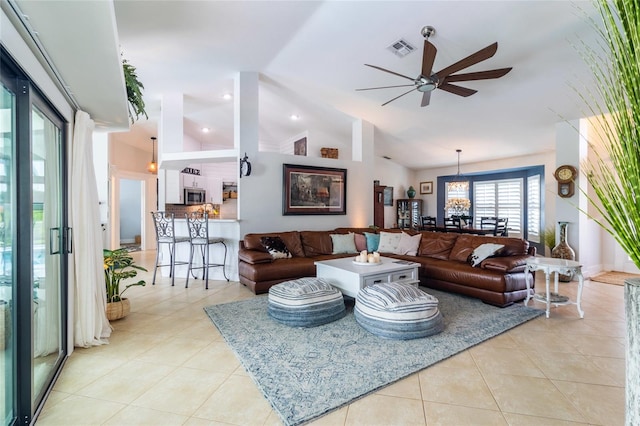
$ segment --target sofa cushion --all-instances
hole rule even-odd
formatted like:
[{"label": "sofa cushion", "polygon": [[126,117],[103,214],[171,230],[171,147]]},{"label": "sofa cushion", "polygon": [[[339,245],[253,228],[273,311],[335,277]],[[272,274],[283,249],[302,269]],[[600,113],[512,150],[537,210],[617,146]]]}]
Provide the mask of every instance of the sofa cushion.
[{"label": "sofa cushion", "polygon": [[395,233],[391,232],[386,232],[382,231],[380,234],[380,242],[377,251],[387,253],[395,253],[396,251],[402,235],[400,232]]},{"label": "sofa cushion", "polygon": [[355,244],[354,233],[349,233],[347,234],[330,234],[332,242],[332,254],[351,253],[356,253],[356,248]]},{"label": "sofa cushion", "polygon": [[449,260],[456,260],[465,263],[475,248],[483,244],[487,243],[504,244],[505,247],[500,251],[500,256],[507,256],[527,254],[529,244],[526,240],[515,238],[482,236],[462,234],[458,236],[449,256]]},{"label": "sofa cushion", "polygon": [[395,254],[415,256],[420,245],[421,238],[421,234],[417,234],[412,236],[404,232],[402,232],[400,240],[395,252]]},{"label": "sofa cushion", "polygon": [[289,232],[269,233],[254,233],[246,234],[243,240],[244,246],[246,249],[267,252],[261,242],[261,237],[280,237],[293,257],[304,257],[305,253],[302,246],[300,235],[299,231],[287,231]]},{"label": "sofa cushion", "polygon": [[451,251],[458,237],[458,234],[451,233],[429,232],[423,232],[418,253],[419,256],[424,256],[444,260],[448,260]]},{"label": "sofa cushion", "polygon": [[500,250],[504,249],[504,244],[486,243],[482,244],[474,249],[468,260],[472,267],[479,267],[482,262],[486,259],[493,256],[498,254]]},{"label": "sofa cushion", "polygon": [[261,242],[270,255],[275,259],[284,259],[292,257],[284,242],[280,237],[275,236],[266,236],[261,238]]},{"label": "sofa cushion", "polygon": [[365,235],[360,233],[355,233],[354,235],[354,239],[357,253],[358,252],[360,252],[364,250],[367,250],[367,243]]},{"label": "sofa cushion", "polygon": [[310,257],[320,255],[332,254],[332,240],[328,231],[301,231],[300,234],[303,248],[306,257]]},{"label": "sofa cushion", "polygon": [[367,232],[364,233],[366,239],[367,251],[372,252],[378,251],[378,249],[380,241],[380,234],[376,234]]}]

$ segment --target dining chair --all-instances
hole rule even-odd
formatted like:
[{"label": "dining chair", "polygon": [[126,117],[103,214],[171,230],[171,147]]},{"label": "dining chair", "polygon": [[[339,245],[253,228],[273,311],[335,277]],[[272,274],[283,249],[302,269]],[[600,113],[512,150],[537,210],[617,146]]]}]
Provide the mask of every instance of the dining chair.
[{"label": "dining chair", "polygon": [[421,229],[424,230],[428,230],[436,227],[436,217],[430,216],[422,216],[421,219]]},{"label": "dining chair", "polygon": [[[203,269],[203,278],[205,282],[205,288],[208,289],[209,269],[215,267],[221,267],[226,280],[229,281],[226,272],[227,246],[222,238],[214,237],[209,235],[208,213],[203,213],[194,212],[185,214],[189,231],[190,251],[187,276],[185,288],[188,288],[189,276],[193,274],[193,270]],[[224,247],[224,255],[222,263],[212,263],[210,260],[210,246],[220,244]],[[196,250],[200,250],[201,266],[193,266],[193,260]]]},{"label": "dining chair", "polygon": [[[187,236],[176,237],[175,233],[174,214],[161,211],[156,212],[151,212],[153,219],[156,235],[156,257],[152,282],[152,285],[155,285],[157,268],[169,266],[170,268],[171,285],[174,286],[175,278],[175,266],[189,263],[187,261],[176,261],[176,248],[177,244],[190,242]],[[165,244],[168,248],[170,258],[169,263],[165,264],[160,263],[162,248]]]},{"label": "dining chair", "polygon": [[480,228],[488,230],[493,230],[493,236],[508,236],[508,230],[507,226],[508,222],[508,218],[488,217],[481,217]]},{"label": "dining chair", "polygon": [[461,229],[461,219],[458,217],[449,217],[444,219],[444,225],[445,229]]}]

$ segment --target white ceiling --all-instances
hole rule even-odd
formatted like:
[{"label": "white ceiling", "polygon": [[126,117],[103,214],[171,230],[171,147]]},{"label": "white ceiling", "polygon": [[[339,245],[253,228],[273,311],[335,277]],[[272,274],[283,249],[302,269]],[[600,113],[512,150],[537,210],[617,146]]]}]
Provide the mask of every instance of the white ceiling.
[{"label": "white ceiling", "polygon": [[[220,97],[233,91],[233,77],[240,71],[260,72],[260,141],[275,145],[307,130],[319,130],[325,137],[349,142],[353,118],[361,118],[376,125],[376,153],[413,169],[456,164],[455,148],[462,148],[461,164],[538,153],[555,149],[555,123],[583,116],[586,109],[574,88],[592,87],[592,78],[575,45],[593,45],[597,35],[585,16],[596,17],[591,1],[288,1],[153,1],[115,0],[114,5],[119,44],[124,57],[136,67],[143,85],[150,118],[137,123],[129,143],[150,147],[148,137],[156,134],[162,93],[181,92],[185,98],[185,133],[207,146],[232,147],[233,105]],[[420,93],[409,94],[383,107],[382,103],[404,92],[403,88],[355,92],[356,88],[405,84],[408,80],[364,66],[367,62],[413,77],[420,73],[423,40],[419,30],[427,24],[436,27],[436,34],[430,40],[438,50],[433,70],[441,69],[496,41],[500,44],[494,57],[463,71],[478,71],[512,66],[512,72],[499,79],[459,84],[479,91],[467,99],[436,89],[428,107],[420,108]],[[416,51],[401,59],[385,49],[401,37],[417,47]],[[206,136],[198,130],[205,125],[214,130]],[[302,117],[295,122],[288,119],[292,112]]]}]

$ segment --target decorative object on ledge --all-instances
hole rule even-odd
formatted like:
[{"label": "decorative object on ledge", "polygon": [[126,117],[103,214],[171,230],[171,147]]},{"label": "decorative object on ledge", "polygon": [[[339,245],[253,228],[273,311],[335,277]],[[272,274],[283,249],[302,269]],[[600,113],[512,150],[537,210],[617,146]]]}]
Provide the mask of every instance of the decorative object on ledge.
[{"label": "decorative object on ledge", "polygon": [[181,173],[185,174],[198,175],[198,176],[201,175],[201,170],[199,169],[188,167],[184,167],[186,168],[182,169]]},{"label": "decorative object on ledge", "polygon": [[136,68],[123,59],[122,63],[128,102],[129,106],[128,110],[130,119],[132,124],[142,116],[148,119],[148,116],[145,109],[145,103],[143,97],[142,90],[145,88],[139,80],[136,73]]},{"label": "decorative object on ledge", "polygon": [[432,194],[433,192],[433,183],[432,181],[429,181],[425,182],[421,182],[420,185],[420,194]]},{"label": "decorative object on ledge", "polygon": [[407,191],[407,197],[411,199],[415,197],[416,193],[415,188],[414,190],[413,186],[410,186],[408,190]]},{"label": "decorative object on ledge", "polygon": [[346,215],[346,183],[347,169],[342,169],[287,164],[283,164],[283,215]]},{"label": "decorative object on ledge", "polygon": [[304,137],[295,141],[294,142],[294,155],[302,156],[306,156],[307,154],[307,139],[308,138]]},{"label": "decorative object on ledge", "polygon": [[[567,242],[567,232],[568,222],[558,222],[560,229],[559,233],[560,241],[551,251],[551,257],[555,258],[571,260],[575,260],[575,251],[571,248]],[[572,280],[573,274],[567,275],[563,274],[559,274],[559,280],[563,282],[568,282]]]},{"label": "decorative object on ledge", "polygon": [[151,137],[152,145],[152,157],[150,162],[147,166],[147,169],[150,173],[157,174],[158,170],[157,166],[157,162],[155,160],[155,145],[156,137]]},{"label": "decorative object on ledge", "polygon": [[322,158],[325,158],[338,159],[339,154],[339,150],[336,148],[321,148],[321,154]]},{"label": "decorative object on ledge", "polygon": [[249,176],[251,173],[251,164],[248,159],[246,152],[245,153],[244,157],[240,159],[240,179],[244,176]]}]

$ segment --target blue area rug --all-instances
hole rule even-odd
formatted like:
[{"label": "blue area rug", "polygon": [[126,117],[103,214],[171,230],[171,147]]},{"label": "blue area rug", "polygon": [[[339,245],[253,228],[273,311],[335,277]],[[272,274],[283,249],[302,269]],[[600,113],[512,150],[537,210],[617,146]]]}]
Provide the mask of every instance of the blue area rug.
[{"label": "blue area rug", "polygon": [[439,299],[439,308],[444,318],[445,330],[440,334],[420,339],[406,341],[382,339],[371,334],[358,325],[354,318],[352,304],[347,304],[348,316],[329,324],[309,329],[290,328],[271,319],[267,314],[267,296],[263,295],[245,301],[209,306],[204,309],[270,403],[286,425],[297,425],[314,419],[394,382],[540,315],[544,311],[517,305],[499,309],[475,299],[428,289],[428,293]]}]

